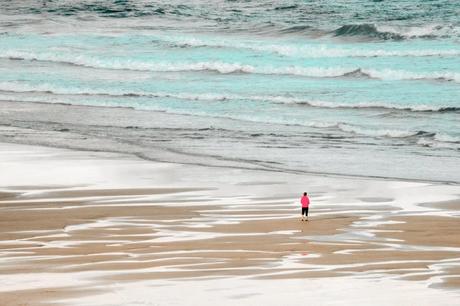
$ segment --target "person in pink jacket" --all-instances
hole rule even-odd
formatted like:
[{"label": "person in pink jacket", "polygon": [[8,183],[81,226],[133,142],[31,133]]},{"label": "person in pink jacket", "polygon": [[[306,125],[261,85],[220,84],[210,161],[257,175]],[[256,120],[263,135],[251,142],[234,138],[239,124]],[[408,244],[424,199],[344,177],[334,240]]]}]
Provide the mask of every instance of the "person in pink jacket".
[{"label": "person in pink jacket", "polygon": [[[303,196],[301,198],[300,203],[301,201],[302,211],[302,221],[308,221],[308,213],[310,202],[310,200],[307,194],[307,192],[304,192]],[[304,220],[304,216],[305,214],[305,218]]]}]

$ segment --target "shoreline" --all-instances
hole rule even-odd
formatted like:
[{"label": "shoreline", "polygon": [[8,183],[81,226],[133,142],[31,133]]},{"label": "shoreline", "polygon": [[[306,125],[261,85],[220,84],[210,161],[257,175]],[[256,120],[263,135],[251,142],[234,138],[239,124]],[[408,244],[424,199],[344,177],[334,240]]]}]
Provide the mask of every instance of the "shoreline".
[{"label": "shoreline", "polygon": [[[414,158],[408,158],[408,153],[394,151],[377,153],[379,146],[367,146],[361,147],[360,141],[374,141],[366,137],[355,143],[346,141],[336,143],[329,139],[328,129],[312,130],[295,126],[270,124],[261,122],[237,121],[245,127],[234,130],[235,120],[193,115],[194,121],[186,124],[180,123],[192,115],[188,114],[177,114],[156,110],[138,110],[131,108],[37,102],[14,102],[0,101],[0,113],[11,113],[11,116],[0,117],[1,127],[4,135],[0,135],[0,142],[42,146],[83,151],[108,152],[127,154],[150,161],[204,166],[220,168],[234,168],[308,175],[397,180],[432,183],[460,184],[460,180],[455,175],[449,174],[457,159],[454,153],[443,153],[439,156],[424,157],[412,165]],[[268,158],[260,158],[258,142],[276,147],[278,143],[271,144],[271,129],[276,126],[287,129],[281,133],[289,139],[299,133],[317,143],[312,149],[302,148],[308,158],[303,159],[297,153],[290,155],[289,151],[298,149],[288,144],[280,143],[281,148],[287,144],[286,151],[273,151]],[[357,154],[356,150],[364,150],[363,160],[372,159],[361,164],[347,166],[345,162]],[[235,141],[243,141],[241,145],[248,146],[248,150],[234,152],[223,148],[233,145]],[[321,158],[322,154],[337,154],[337,161],[330,166],[328,161]],[[429,168],[437,168],[434,172],[421,165],[426,157],[425,163],[436,162]],[[259,136],[253,139],[249,132],[253,128]],[[277,160],[277,155],[287,153],[283,160]],[[374,162],[386,156],[390,159],[383,162]],[[37,112],[36,116],[23,115],[32,111]],[[107,116],[114,117],[114,121],[107,121]],[[209,144],[198,139],[209,139]],[[80,116],[89,117],[81,122]],[[397,169],[408,167],[407,172]],[[321,147],[330,148],[323,152]],[[92,116],[86,115],[92,109]],[[159,123],[152,123],[152,117]],[[60,113],[64,118],[55,116]],[[239,139],[241,132],[244,139]],[[379,149],[386,151],[385,147]]]},{"label": "shoreline", "polygon": [[235,167],[224,165],[211,165],[196,163],[188,163],[148,158],[141,154],[132,153],[117,151],[109,151],[103,150],[99,151],[91,149],[77,148],[61,146],[41,144],[34,144],[18,142],[7,142],[3,140],[1,143],[7,143],[13,145],[38,146],[54,149],[70,150],[83,152],[106,153],[110,153],[130,156],[133,158],[138,158],[150,162],[171,164],[175,165],[176,164],[187,166],[207,167],[212,168],[232,169],[250,171],[260,171],[272,173],[281,173],[299,175],[305,175],[336,178],[353,179],[399,181],[404,182],[427,183],[442,184],[447,185],[460,186],[460,182],[454,181],[433,180],[425,179],[417,179],[394,177],[377,176],[334,173],[307,171],[298,171],[282,169],[259,168],[239,167]]},{"label": "shoreline", "polygon": [[[216,293],[200,289],[203,300],[218,293],[217,284],[230,286],[236,296],[223,299],[224,306],[237,302],[248,305],[264,301],[261,294],[275,282],[284,290],[288,291],[305,282],[321,287],[331,283],[338,283],[328,292],[340,296],[346,281],[372,291],[375,285],[397,292],[402,287],[426,298],[426,305],[435,300],[441,305],[451,305],[460,292],[457,268],[460,263],[460,245],[456,238],[459,213],[455,206],[460,206],[459,186],[413,182],[313,176],[281,173],[275,175],[256,170],[218,169],[195,166],[151,162],[114,153],[86,152],[21,145],[0,144],[0,167],[10,175],[0,179],[0,237],[0,286],[0,302],[6,305],[36,305],[51,302],[61,305],[103,305],[107,295],[114,306],[120,302],[110,294],[115,290],[124,296],[127,304],[134,303],[136,289],[158,287],[153,296],[145,292],[145,301],[153,302],[160,293],[163,297],[163,304],[178,298],[170,292],[171,285],[188,290],[204,285],[215,289]],[[296,195],[306,187],[313,198],[310,222],[300,222]],[[359,301],[347,295],[341,298],[359,305],[367,305],[376,296],[364,295]],[[402,292],[391,298],[400,305],[411,305]],[[441,208],[426,207],[421,203],[448,202],[449,206]],[[328,302],[319,288],[318,294],[311,296],[320,304]],[[251,283],[253,295],[237,284]],[[300,293],[293,294],[286,304],[294,304]],[[281,301],[275,298],[267,304]]]},{"label": "shoreline", "polygon": [[[58,143],[35,142],[19,141],[14,141],[8,138],[1,138],[0,143],[6,143],[22,145],[38,146],[61,149],[73,150],[85,152],[105,152],[124,155],[125,154],[148,161],[162,163],[180,164],[196,166],[223,168],[235,168],[233,169],[264,171],[275,173],[279,172],[283,173],[303,175],[325,176],[354,179],[387,180],[392,181],[392,180],[412,182],[431,183],[438,183],[452,185],[460,185],[460,181],[416,178],[409,178],[393,176],[365,175],[335,172],[326,172],[306,170],[302,171],[297,171],[292,169],[278,168],[264,164],[252,163],[252,161],[242,159],[233,161],[229,159],[223,161],[231,163],[221,165],[202,162],[191,162],[187,163],[180,160],[174,160],[162,159],[161,157],[155,158],[150,157],[142,153],[112,150],[105,148],[100,150],[93,148],[87,148],[80,146],[59,145]],[[139,109],[129,106],[102,106],[86,104],[58,103],[34,101],[28,101],[23,103],[35,104],[51,106],[55,105],[60,106],[76,108],[93,108],[101,110],[107,109],[115,109],[128,110],[158,114],[165,114],[169,116],[198,117],[204,119],[208,118],[205,116],[177,113],[169,113],[165,111],[157,110]],[[182,152],[175,152],[171,151],[172,153],[182,155],[186,157],[193,154]],[[0,124],[0,127],[7,127],[18,128],[10,124]],[[229,118],[221,118],[230,121],[243,122],[242,120]],[[248,167],[242,166],[231,165],[232,162],[246,164]],[[72,132],[68,129],[57,130],[54,132]],[[140,128],[136,126],[126,126],[125,129]],[[18,102],[5,100],[0,102],[16,103]],[[164,151],[164,148],[153,148],[154,150]],[[201,156],[206,159],[206,156]]]}]

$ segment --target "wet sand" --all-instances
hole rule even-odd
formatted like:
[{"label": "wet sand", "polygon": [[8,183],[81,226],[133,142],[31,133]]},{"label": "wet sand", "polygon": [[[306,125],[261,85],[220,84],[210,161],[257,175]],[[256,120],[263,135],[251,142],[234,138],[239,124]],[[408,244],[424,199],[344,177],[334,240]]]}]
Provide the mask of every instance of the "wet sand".
[{"label": "wet sand", "polygon": [[[152,165],[149,180],[135,180],[146,177],[146,162],[125,161],[131,170],[138,168],[138,172],[129,174],[136,179],[128,182],[126,173],[112,170],[122,168],[123,160],[114,156],[80,158],[78,166],[86,168],[85,174],[58,186],[53,177],[36,177],[37,182],[12,179],[0,192],[0,305],[39,305],[50,303],[61,305],[86,305],[85,299],[105,294],[113,284],[127,288],[133,283],[144,283],[158,286],[163,281],[174,281],[177,286],[196,286],[195,282],[226,280],[230,283],[239,279],[255,281],[261,286],[271,281],[318,280],[326,286],[334,279],[348,277],[352,279],[397,280],[407,284],[421,284],[434,295],[444,296],[441,305],[455,304],[450,294],[460,294],[460,253],[458,200],[450,200],[449,205],[417,205],[408,200],[412,194],[435,187],[439,194],[432,193],[434,198],[458,194],[458,186],[429,186],[419,183],[312,177],[303,178],[232,170],[229,174],[222,169],[213,181],[209,176],[217,170],[174,165]],[[303,190],[298,186],[307,185],[312,192],[312,205],[310,222],[300,221],[295,190]],[[51,164],[59,159],[71,164],[75,162],[65,151],[58,156],[54,153],[49,158]],[[88,178],[88,173],[106,163],[114,167],[110,172],[106,166],[100,176]],[[239,303],[253,304],[257,296],[244,298],[244,290],[234,289],[236,295],[240,292]],[[343,301],[365,305],[372,296],[367,299]],[[36,171],[33,157],[28,171]],[[111,176],[109,181],[101,180],[108,172]],[[3,161],[12,166],[15,160]],[[70,168],[61,170],[72,172],[77,168]],[[401,297],[398,304],[406,305]],[[3,147],[3,154],[10,152]],[[378,196],[382,190],[385,197]]]}]

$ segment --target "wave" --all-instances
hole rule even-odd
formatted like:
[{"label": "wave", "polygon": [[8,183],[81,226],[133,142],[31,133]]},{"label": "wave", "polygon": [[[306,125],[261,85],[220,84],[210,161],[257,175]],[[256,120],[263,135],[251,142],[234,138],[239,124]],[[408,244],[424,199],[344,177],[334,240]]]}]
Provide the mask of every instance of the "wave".
[{"label": "wave", "polygon": [[28,6],[14,7],[14,13],[37,14],[54,14],[62,16],[87,16],[88,14],[93,14],[107,18],[119,18],[142,17],[156,15],[163,15],[168,14],[180,16],[184,15],[188,16],[187,11],[189,8],[184,5],[174,5],[162,4],[161,6],[157,5],[140,4],[140,3],[135,4],[129,3],[132,1],[106,1],[109,3],[104,3],[104,1],[95,1],[95,3],[90,3],[94,1],[80,1],[83,3],[73,2],[57,2],[55,3],[51,2],[44,5],[35,6],[31,4]]},{"label": "wave", "polygon": [[41,93],[61,95],[94,95],[120,97],[146,97],[169,98],[173,98],[186,100],[207,101],[221,101],[228,100],[243,99],[243,97],[236,95],[205,93],[180,93],[158,92],[135,91],[115,89],[105,90],[90,88],[85,88],[80,86],[70,87],[60,87],[50,83],[30,84],[16,81],[14,82],[0,82],[0,91],[6,92],[25,93]]},{"label": "wave", "polygon": [[374,129],[343,123],[338,123],[335,127],[344,132],[365,136],[374,137],[399,138],[404,139],[404,138],[416,140],[417,144],[424,146],[444,148],[460,149],[460,138],[450,135],[439,133],[423,131],[424,130],[408,130],[386,129]]},{"label": "wave", "polygon": [[92,68],[120,70],[149,71],[156,72],[172,72],[195,71],[215,71],[223,74],[243,72],[244,73],[254,73],[255,67],[248,65],[244,65],[237,63],[213,62],[184,62],[180,63],[160,62],[148,62],[136,61],[131,59],[121,58],[113,58],[109,60],[91,56],[79,55],[48,53],[37,53],[39,54],[24,52],[6,52],[0,53],[0,57],[16,60],[45,61],[61,63]]},{"label": "wave", "polygon": [[296,97],[282,96],[249,96],[245,97],[237,96],[228,96],[227,99],[241,99],[250,100],[267,101],[275,103],[303,105],[311,107],[325,108],[362,109],[378,109],[399,110],[417,112],[460,112],[460,107],[443,105],[445,106],[433,105],[412,105],[404,104],[404,105],[385,102],[342,102],[318,100],[314,100]]},{"label": "wave", "polygon": [[288,4],[284,5],[278,6],[274,8],[275,12],[277,10],[290,10],[297,9],[299,6],[296,4]]},{"label": "wave", "polygon": [[84,88],[80,86],[70,87],[61,87],[48,83],[32,84],[14,81],[15,82],[0,82],[0,91],[21,93],[34,92],[38,92],[61,95],[99,95],[121,97],[141,97],[170,98],[194,101],[223,101],[238,100],[257,101],[284,104],[303,105],[311,107],[325,108],[362,109],[380,109],[399,110],[417,112],[460,112],[460,107],[444,105],[403,105],[384,102],[349,102],[347,103],[341,102],[314,100],[298,97],[283,96],[263,95],[243,95],[227,93],[190,93],[184,92],[180,93],[135,91],[115,89],[105,90],[89,88]]},{"label": "wave", "polygon": [[284,28],[280,30],[280,33],[284,34],[299,33],[309,32],[313,29],[312,28],[311,26],[303,25],[295,25],[297,26],[292,26]]},{"label": "wave", "polygon": [[0,58],[5,58],[17,60],[31,60],[55,62],[100,69],[129,70],[139,71],[170,72],[206,71],[224,74],[242,73],[253,74],[280,75],[289,75],[318,78],[337,77],[365,77],[386,80],[425,80],[452,81],[460,83],[460,73],[452,72],[432,72],[420,73],[402,70],[384,69],[379,70],[356,67],[313,67],[291,66],[278,67],[268,66],[255,66],[247,64],[235,63],[228,63],[219,61],[205,62],[144,62],[123,58],[113,58],[109,60],[95,57],[80,55],[75,56],[51,53],[4,52],[0,54]]},{"label": "wave", "polygon": [[361,135],[365,136],[376,137],[402,138],[405,138],[418,135],[420,131],[393,130],[389,129],[368,129],[348,124],[338,124],[338,128],[343,131]]},{"label": "wave", "polygon": [[427,24],[422,26],[404,26],[406,27],[397,26],[383,25],[377,26],[377,30],[381,32],[393,33],[398,34],[406,38],[444,38],[448,37],[457,36],[460,34],[460,28],[457,26],[451,25]]},{"label": "wave", "polygon": [[365,74],[369,75],[369,77],[385,80],[429,80],[448,81],[452,81],[460,83],[460,73],[452,72],[437,72],[439,71],[421,73],[402,70],[384,69],[380,70],[374,69],[362,69],[358,68]]},{"label": "wave", "polygon": [[245,65],[237,63],[213,62],[194,62],[190,63],[186,62],[179,63],[159,62],[147,62],[135,61],[131,59],[117,58],[113,58],[110,60],[105,60],[95,57],[80,55],[70,55],[51,53],[30,53],[29,52],[3,52],[0,57],[15,60],[20,60],[43,61],[62,63],[92,68],[96,68],[120,70],[149,71],[156,72],[172,72],[195,71],[215,71],[223,74],[234,73],[251,73],[255,72],[255,67],[250,65]]},{"label": "wave", "polygon": [[457,137],[450,135],[440,133],[436,133],[433,137],[429,138],[425,137],[421,138],[416,143],[422,146],[435,148],[460,150],[460,137]]},{"label": "wave", "polygon": [[241,42],[225,39],[205,39],[193,37],[158,37],[160,41],[166,42],[173,45],[174,47],[185,48],[189,47],[196,48],[210,47],[211,48],[232,48],[249,50],[261,52],[268,52],[289,57],[312,58],[362,57],[421,57],[444,56],[456,56],[460,55],[460,50],[456,49],[419,49],[399,50],[377,49],[353,48],[346,48],[324,44],[310,44],[305,46],[282,44],[264,44],[248,42]]},{"label": "wave", "polygon": [[452,25],[444,25],[430,24],[422,26],[411,26],[401,27],[385,25],[367,24],[347,24],[336,29],[332,32],[334,35],[339,37],[344,36],[359,36],[371,38],[376,38],[384,40],[400,40],[418,38],[439,38],[457,36],[460,34],[460,28]]},{"label": "wave", "polygon": [[424,105],[405,105],[395,104],[383,102],[368,102],[366,103],[362,102],[348,103],[327,101],[311,100],[299,99],[295,98],[283,97],[279,97],[272,100],[275,102],[290,104],[294,104],[305,105],[313,107],[328,108],[363,109],[379,109],[400,110],[418,112],[460,112],[460,107],[448,106]]},{"label": "wave", "polygon": [[[360,136],[376,138],[389,138],[412,139],[411,141],[423,146],[460,149],[460,137],[439,133],[417,130],[379,129],[371,128],[342,122],[313,121],[302,123],[302,125],[320,129],[330,129]],[[156,97],[166,97],[190,100],[213,101],[224,101],[232,99],[242,99],[263,100],[270,99],[270,97],[256,96],[252,96],[246,97],[235,95],[203,94],[194,94],[180,93],[176,94],[166,93],[146,93],[145,95]],[[59,94],[45,101],[43,97],[35,95],[32,97],[20,97],[11,99],[11,96],[5,96],[0,94],[0,100],[11,101],[51,103],[66,104],[76,104],[92,106],[109,107],[124,107],[133,109],[138,108],[143,109],[145,105],[134,106],[131,104],[123,106],[117,102],[113,104],[109,102],[105,102],[101,104],[93,104],[86,102],[82,104],[70,102],[66,100],[59,99]],[[81,92],[74,90],[57,89],[47,83],[40,86],[20,85],[18,84],[14,87],[5,88],[5,81],[0,84],[0,91],[5,91],[5,89],[15,89],[21,92],[34,92],[53,93],[83,95],[94,94],[109,95],[109,94],[100,91],[88,90],[84,90]],[[119,92],[117,93],[111,93],[110,95],[136,97],[143,95],[139,93],[130,94]],[[241,119],[239,116],[225,116],[226,118]],[[283,97],[272,97],[272,100],[280,101]],[[163,109],[152,108],[153,110],[164,111]],[[337,136],[326,136],[329,137],[339,137]]]},{"label": "wave", "polygon": [[[345,123],[333,122],[311,121],[313,122],[302,123],[301,125],[319,129],[338,130],[342,132],[349,133],[359,136],[378,138],[389,138],[408,139],[413,138],[418,139],[417,144],[424,146],[444,148],[453,148],[460,149],[460,141],[451,141],[458,138],[452,136],[446,135],[441,136],[436,133],[421,131],[398,130],[392,129],[376,129],[361,127]],[[0,99],[7,101],[14,101],[42,103],[49,103],[67,105],[72,105],[75,103],[70,103],[67,101],[57,100],[53,100],[45,102],[42,98],[38,97],[15,100],[0,95]],[[102,105],[85,104],[74,104],[79,105],[102,107],[111,107],[136,109],[138,107],[128,106],[121,106],[116,104],[105,103]],[[342,138],[345,136],[328,134],[321,136],[330,139],[334,138],[337,139]],[[241,121],[242,117],[236,116],[224,115],[223,118],[240,119]],[[135,129],[135,126],[128,126],[127,129]],[[162,111],[165,111],[161,109],[151,109],[149,110]],[[442,141],[439,139],[447,139],[450,141]],[[202,113],[197,113],[194,115],[202,115]],[[176,112],[179,114],[185,114],[181,112]],[[242,120],[247,120],[249,118],[245,118]],[[251,118],[249,121],[254,121]],[[261,121],[266,123],[266,121]],[[274,123],[279,124],[279,122]]]},{"label": "wave", "polygon": [[371,24],[350,24],[348,25],[344,25],[337,29],[333,31],[335,36],[357,36],[374,37],[386,40],[390,39],[401,40],[405,37],[397,33],[379,31],[375,25]]}]

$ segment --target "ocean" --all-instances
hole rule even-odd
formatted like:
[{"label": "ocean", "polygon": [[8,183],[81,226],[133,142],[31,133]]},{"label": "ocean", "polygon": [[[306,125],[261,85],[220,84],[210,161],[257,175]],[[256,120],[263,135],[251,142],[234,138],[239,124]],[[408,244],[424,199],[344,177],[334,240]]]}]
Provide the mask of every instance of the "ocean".
[{"label": "ocean", "polygon": [[250,168],[287,172],[395,178],[460,183],[460,5],[455,1],[439,0],[371,1],[361,0],[339,1],[167,1],[1,1],[0,18],[0,141],[37,144],[88,150],[123,152],[154,160],[215,166]]}]

